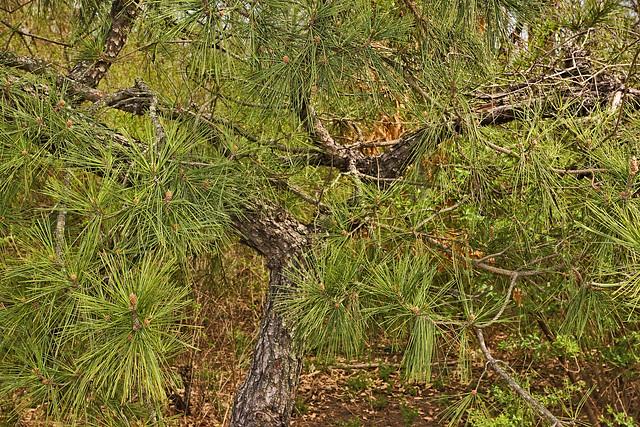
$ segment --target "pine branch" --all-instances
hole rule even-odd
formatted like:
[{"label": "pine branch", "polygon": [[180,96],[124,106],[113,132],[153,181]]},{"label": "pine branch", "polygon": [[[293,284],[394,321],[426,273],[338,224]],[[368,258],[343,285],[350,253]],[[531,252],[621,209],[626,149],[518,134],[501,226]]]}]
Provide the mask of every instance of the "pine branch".
[{"label": "pine branch", "polygon": [[506,381],[513,390],[523,398],[527,403],[533,407],[542,415],[550,421],[553,427],[561,427],[565,425],[576,425],[573,421],[566,423],[562,422],[557,418],[547,409],[543,406],[535,399],[510,376],[505,370],[501,368],[496,360],[492,356],[486,345],[481,328],[475,326],[475,332],[482,352],[490,367],[501,377]]},{"label": "pine branch", "polygon": [[505,300],[499,311],[492,320],[487,323],[481,325],[477,325],[476,328],[483,329],[493,324],[499,320],[507,306],[510,300],[513,293],[513,290],[517,281],[519,277],[517,273],[512,276],[512,278],[509,287],[506,294]]},{"label": "pine branch", "polygon": [[17,4],[14,9],[9,9],[3,6],[0,6],[0,10],[2,10],[8,13],[8,14],[12,14],[24,7],[28,5],[34,1],[35,0],[27,0],[26,2],[21,4]]},{"label": "pine branch", "polygon": [[[355,149],[369,146],[366,142],[361,145],[343,146],[335,142],[311,106],[303,107],[300,111],[300,117],[310,135],[323,153],[312,161],[316,164],[335,167],[344,172],[349,172],[366,179],[376,179],[390,182],[403,175],[415,154],[420,141],[430,134],[429,146],[435,147],[455,131],[459,130],[454,122],[446,123],[438,128],[429,130],[425,128],[403,136],[399,139],[381,145],[392,145],[390,149],[374,157],[367,157]],[[136,114],[144,114],[148,99],[133,87],[113,94],[104,94],[84,85],[73,86],[69,93],[78,94],[87,99],[99,103],[89,109],[93,114],[102,107],[108,106]],[[531,99],[516,108],[514,102],[496,106],[497,100],[477,109],[480,113],[479,124],[484,126],[496,123],[504,123],[516,119],[515,109],[531,105]],[[3,52],[0,61],[5,65],[17,67],[33,73],[44,73],[46,64],[42,61],[34,58],[20,57],[9,52]],[[600,99],[605,99],[613,93],[612,80],[603,76],[589,91],[579,86],[574,91],[580,90],[579,94],[570,92],[570,96]],[[239,125],[223,118],[215,119],[228,126],[238,134],[254,142],[259,139]],[[504,98],[525,88],[568,71],[564,70],[550,76],[519,85],[515,85],[515,89],[494,96]],[[606,171],[600,168],[586,169],[563,169],[553,168],[554,173],[562,174],[585,175]],[[489,141],[484,141],[488,146],[495,150],[514,158],[519,158],[518,154]],[[304,149],[283,146],[272,141],[261,141],[282,151],[299,152],[309,152]],[[640,90],[625,89],[625,95],[636,101],[634,105],[640,105]],[[561,79],[563,83],[575,85],[573,77]],[[177,110],[165,111],[172,116],[184,113]],[[216,127],[210,120],[209,125]],[[586,82],[592,81],[587,77]]]},{"label": "pine branch", "polygon": [[[95,116],[102,108],[108,107],[137,115],[142,115],[148,110],[150,103],[150,94],[144,91],[136,84],[129,88],[109,94],[104,93],[100,93],[100,97],[89,107],[88,114]],[[90,90],[87,86],[73,90],[75,94],[84,95],[84,89]]]},{"label": "pine branch", "polygon": [[48,73],[48,63],[43,59],[19,55],[13,52],[4,49],[0,51],[0,65],[8,67],[20,69],[37,75]]},{"label": "pine branch", "polygon": [[154,127],[156,135],[156,140],[155,144],[157,150],[166,143],[166,135],[163,127],[159,120],[157,113],[158,109],[158,95],[150,89],[142,79],[138,77],[135,79],[136,85],[142,92],[147,94],[151,99],[149,109],[149,113],[150,119]]},{"label": "pine branch", "polygon": [[422,221],[414,227],[415,230],[419,230],[425,225],[430,222],[438,216],[444,213],[453,211],[464,204],[469,198],[467,194],[461,201],[449,207],[441,209]]},{"label": "pine branch", "polygon": [[588,175],[592,175],[596,173],[601,173],[608,172],[608,170],[601,168],[579,169],[563,169],[551,168],[552,171],[561,175],[567,174],[583,176]]},{"label": "pine branch", "polygon": [[80,83],[70,80],[64,75],[53,72],[52,68],[48,62],[42,59],[38,58],[19,55],[7,50],[0,50],[0,65],[18,69],[37,75],[41,75],[45,74],[50,76],[56,81],[58,85],[67,87],[68,94],[80,96],[85,100],[93,102],[99,101],[107,94],[103,92]]},{"label": "pine branch", "polygon": [[[549,168],[554,172],[560,175],[576,175],[580,176],[593,175],[596,173],[604,173],[609,171],[603,168],[576,169],[569,169]],[[482,140],[486,145],[496,151],[502,153],[519,160],[521,157],[517,154],[510,150],[493,143],[487,140]]]},{"label": "pine branch", "polygon": [[[343,146],[335,142],[311,105],[305,105],[300,111],[300,117],[312,139],[323,152],[323,156],[319,157],[321,164],[334,167],[346,173],[350,173],[357,177],[369,180],[393,182],[403,174],[415,155],[418,144],[427,132],[425,128],[405,135],[388,150],[375,157],[367,157],[351,146]],[[431,147],[437,145],[447,132],[437,132],[436,138],[430,142]]]},{"label": "pine branch", "polygon": [[563,267],[565,264],[558,264],[552,267],[548,270],[531,270],[521,271],[513,270],[492,266],[487,264],[481,260],[472,259],[459,254],[453,251],[450,247],[439,242],[433,237],[426,237],[430,244],[445,252],[449,256],[454,257],[460,260],[471,263],[475,267],[495,274],[512,277],[527,277],[543,275],[550,271],[557,270]]},{"label": "pine branch", "polygon": [[[479,262],[484,262],[501,256],[507,252],[515,243],[516,242],[512,243],[504,249],[496,253],[490,254],[478,259]],[[526,264],[529,265],[533,263],[531,263]]]}]

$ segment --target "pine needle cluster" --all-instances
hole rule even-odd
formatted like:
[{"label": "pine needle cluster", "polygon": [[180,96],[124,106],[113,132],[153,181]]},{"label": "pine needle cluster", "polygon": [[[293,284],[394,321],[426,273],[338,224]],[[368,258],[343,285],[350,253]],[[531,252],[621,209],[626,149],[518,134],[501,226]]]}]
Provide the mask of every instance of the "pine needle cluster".
[{"label": "pine needle cluster", "polygon": [[[582,351],[570,353],[586,366],[622,363],[607,353],[593,355],[590,347],[629,344],[625,330],[636,330],[640,289],[638,213],[638,124],[637,34],[630,29],[637,16],[620,1],[558,2],[557,11],[534,1],[286,1],[234,2],[146,0],[138,2],[127,48],[116,58],[106,58],[113,2],[89,0],[80,2],[35,2],[13,12],[30,24],[45,31],[40,39],[66,38],[45,54],[65,65],[36,66],[23,58],[39,45],[14,41],[30,35],[11,26],[0,39],[15,50],[0,56],[0,393],[25,406],[39,405],[53,420],[99,424],[139,419],[155,424],[163,412],[167,390],[177,385],[168,368],[171,357],[185,347],[185,313],[189,304],[190,264],[196,256],[222,250],[246,218],[299,225],[290,234],[306,231],[304,249],[272,264],[297,286],[292,291],[271,290],[277,311],[295,331],[298,342],[311,351],[356,356],[372,338],[383,337],[403,352],[403,371],[411,381],[430,381],[434,362],[449,354],[458,354],[457,376],[470,382],[473,347],[484,346],[483,330],[542,327],[548,339]],[[60,71],[103,62],[112,68],[97,88],[78,86]],[[481,377],[477,387],[448,412],[454,420],[463,420],[473,406],[489,416],[479,392]],[[41,13],[49,9],[69,13],[50,21]],[[74,31],[58,31],[70,18]]]}]

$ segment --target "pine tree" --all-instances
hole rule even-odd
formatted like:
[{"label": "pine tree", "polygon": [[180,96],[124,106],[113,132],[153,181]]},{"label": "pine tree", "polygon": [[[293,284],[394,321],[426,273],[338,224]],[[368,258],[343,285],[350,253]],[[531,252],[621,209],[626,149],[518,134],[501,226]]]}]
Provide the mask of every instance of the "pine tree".
[{"label": "pine tree", "polygon": [[[190,265],[197,256],[223,251],[233,235],[263,255],[271,274],[265,312],[251,366],[233,404],[232,426],[288,426],[305,351],[357,355],[368,337],[385,336],[403,348],[403,372],[411,381],[430,381],[432,364],[444,353],[456,350],[460,378],[471,383],[471,350],[477,344],[487,363],[542,419],[561,426],[580,414],[549,409],[493,357],[484,335],[518,322],[539,326],[554,346],[564,342],[565,353],[548,353],[596,364],[587,349],[637,329],[638,276],[634,268],[638,254],[636,113],[640,92],[634,89],[638,51],[630,24],[637,17],[619,1],[537,3],[533,1],[381,1],[253,2],[85,0],[81,2],[2,3],[7,16],[0,59],[0,233],[2,237],[0,304],[0,395],[15,398],[23,407],[39,405],[50,419],[100,425],[162,421],[167,388],[177,381],[167,368],[171,357],[186,347],[184,318],[189,302]],[[478,381],[449,412],[454,422],[487,409]],[[591,396],[581,403],[593,424],[601,414]],[[602,399],[608,390],[594,386],[590,391]]]}]

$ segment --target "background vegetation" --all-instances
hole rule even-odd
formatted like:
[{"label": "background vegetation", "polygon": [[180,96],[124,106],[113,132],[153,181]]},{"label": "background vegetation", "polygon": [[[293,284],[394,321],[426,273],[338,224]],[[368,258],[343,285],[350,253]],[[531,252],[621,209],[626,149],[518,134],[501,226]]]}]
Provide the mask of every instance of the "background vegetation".
[{"label": "background vegetation", "polygon": [[[485,426],[554,424],[631,425],[640,417],[637,344],[639,295],[638,160],[638,5],[632,1],[376,1],[319,2],[87,1],[77,2],[2,1],[3,48],[0,52],[0,396],[4,421],[16,424],[31,407],[45,420],[100,425],[168,422],[171,411],[189,412],[190,393],[195,385],[222,422],[231,419],[227,382],[236,387],[250,370],[234,406],[256,416],[265,410],[251,392],[253,377],[285,395],[263,405],[285,426],[293,409],[301,417],[306,401],[294,401],[304,350],[314,357],[310,374],[323,364],[346,369],[344,386],[354,395],[370,390],[369,404],[383,410],[387,398],[401,396],[397,410],[407,425],[427,419],[412,406],[418,393],[455,382],[457,395],[442,402],[446,422]],[[256,373],[261,364],[279,368],[261,348],[283,351],[277,360],[290,367],[288,385]],[[350,376],[351,358],[371,358],[367,373]],[[234,360],[223,370],[208,346],[221,346]],[[260,337],[252,366],[248,355],[255,335]],[[404,376],[388,383],[391,367]],[[266,318],[258,334],[258,319],[264,307]],[[512,366],[495,359],[509,353]],[[545,373],[556,375],[559,381],[544,382]]]}]

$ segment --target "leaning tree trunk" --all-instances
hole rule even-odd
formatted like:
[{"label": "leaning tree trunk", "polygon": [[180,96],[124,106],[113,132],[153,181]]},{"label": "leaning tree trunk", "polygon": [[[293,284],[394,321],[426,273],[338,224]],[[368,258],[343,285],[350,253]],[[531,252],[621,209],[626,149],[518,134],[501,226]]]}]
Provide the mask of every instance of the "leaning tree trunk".
[{"label": "leaning tree trunk", "polygon": [[303,264],[302,251],[309,243],[309,229],[305,226],[283,211],[272,207],[263,207],[262,215],[251,213],[241,218],[234,218],[236,227],[243,237],[246,244],[256,249],[265,257],[270,273],[270,279],[266,306],[250,369],[244,382],[236,394],[230,427],[278,427],[289,426],[303,361],[302,348],[295,343],[292,326],[288,325],[278,307],[278,298],[284,293],[293,291],[295,285],[289,278],[287,272],[289,267],[300,268]]},{"label": "leaning tree trunk", "polygon": [[102,54],[99,60],[89,60],[81,61],[68,73],[66,77],[71,80],[93,88],[97,87],[99,83],[109,70],[112,64],[126,44],[129,33],[138,14],[138,2],[135,0],[113,0],[110,14],[111,18],[111,24],[106,36]]}]

